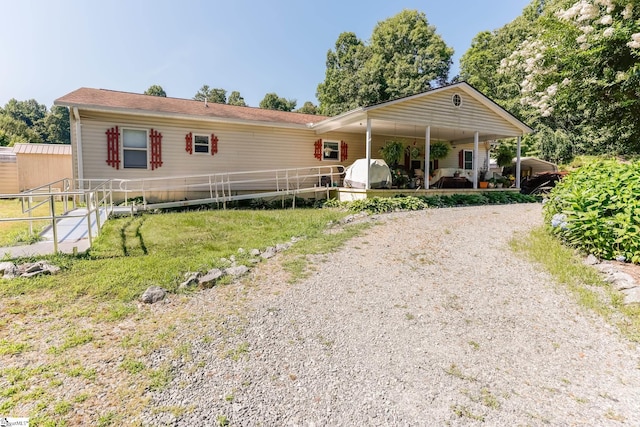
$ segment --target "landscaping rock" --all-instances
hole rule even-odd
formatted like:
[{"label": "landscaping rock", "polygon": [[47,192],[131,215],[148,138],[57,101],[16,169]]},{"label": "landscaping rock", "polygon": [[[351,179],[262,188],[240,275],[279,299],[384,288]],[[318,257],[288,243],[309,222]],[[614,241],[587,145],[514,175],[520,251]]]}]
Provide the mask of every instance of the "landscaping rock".
[{"label": "landscaping rock", "polygon": [[610,283],[614,289],[619,290],[629,289],[637,286],[633,277],[627,273],[621,272],[615,272],[608,277],[604,279]]},{"label": "landscaping rock", "polygon": [[600,263],[600,260],[592,254],[591,254],[584,260],[584,264],[589,265],[595,265]]},{"label": "landscaping rock", "polygon": [[626,289],[621,292],[624,294],[624,298],[623,303],[627,305],[632,304],[640,304],[640,287],[635,287],[630,289]]},{"label": "landscaping rock", "polygon": [[199,279],[201,275],[199,272],[189,272],[185,273],[185,275],[186,280],[180,284],[180,288],[184,288],[198,285],[199,283]]},{"label": "landscaping rock", "polygon": [[250,255],[255,257],[260,255],[260,250],[253,248],[255,249],[251,249],[251,251],[249,253]]},{"label": "landscaping rock", "polygon": [[20,277],[28,278],[44,274],[55,274],[59,272],[60,268],[56,266],[45,261],[37,261],[39,262],[22,264],[18,266],[19,273]]},{"label": "landscaping rock", "polygon": [[276,255],[276,251],[274,247],[269,247],[265,249],[265,250],[260,256],[265,259],[269,259],[275,256]]},{"label": "landscaping rock", "polygon": [[205,275],[199,278],[199,286],[206,288],[210,288],[214,286],[216,280],[217,280],[225,274],[222,270],[216,268],[208,271]]},{"label": "landscaping rock", "polygon": [[153,304],[164,299],[166,296],[166,292],[163,288],[156,286],[151,286],[144,292],[140,298],[141,302],[148,304]]},{"label": "landscaping rock", "polygon": [[230,267],[225,269],[224,273],[231,276],[236,277],[246,274],[249,270],[248,266],[243,265],[239,265],[239,266]]},{"label": "landscaping rock", "polygon": [[291,247],[291,244],[289,243],[284,243],[282,244],[277,244],[275,248],[276,252],[279,252],[287,250]]},{"label": "landscaping rock", "polygon": [[14,268],[15,266],[16,265],[11,262],[0,262],[0,274],[4,274],[4,273],[6,269]]},{"label": "landscaping rock", "polygon": [[237,252],[240,254],[242,254],[246,253],[245,249],[243,248],[238,248]]}]

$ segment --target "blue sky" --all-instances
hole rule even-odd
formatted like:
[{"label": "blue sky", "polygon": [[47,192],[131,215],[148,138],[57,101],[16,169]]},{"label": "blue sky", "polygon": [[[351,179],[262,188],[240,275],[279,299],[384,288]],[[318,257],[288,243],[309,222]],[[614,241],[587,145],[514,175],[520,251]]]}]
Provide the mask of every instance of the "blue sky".
[{"label": "blue sky", "polygon": [[455,49],[454,63],[450,77],[458,73],[458,61],[478,32],[498,28],[514,19],[531,0],[326,0],[322,1],[290,0],[173,0],[0,0],[0,107],[12,98],[24,100],[33,98],[50,107],[55,99],[82,86],[142,93],[153,84],[160,84],[170,97],[191,98],[202,85],[240,92],[250,106],[257,106],[266,93],[275,92],[281,97],[297,99],[299,107],[307,100],[317,103],[315,94],[318,83],[324,80],[326,54],[342,31],[352,31],[362,40],[368,40],[376,23],[392,16],[404,9],[416,9],[425,13],[430,24],[435,26],[447,44]]}]

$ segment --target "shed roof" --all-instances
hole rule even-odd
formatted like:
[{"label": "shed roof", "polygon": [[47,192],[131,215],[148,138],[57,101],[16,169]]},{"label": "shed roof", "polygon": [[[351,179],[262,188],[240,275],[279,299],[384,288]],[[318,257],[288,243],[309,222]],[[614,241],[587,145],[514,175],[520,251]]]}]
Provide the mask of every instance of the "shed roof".
[{"label": "shed roof", "polygon": [[16,161],[16,156],[14,152],[12,147],[0,147],[0,162],[5,163],[15,163]]},{"label": "shed roof", "polygon": [[80,88],[54,101],[55,105],[95,110],[134,113],[152,113],[156,115],[203,118],[208,119],[224,119],[230,121],[257,122],[269,123],[275,125],[280,124],[305,126],[314,122],[318,122],[327,118],[323,116],[263,109],[252,107],[246,107],[167,97],[162,97],[102,89]]},{"label": "shed roof", "polygon": [[72,155],[72,148],[70,144],[50,144],[26,143],[21,143],[15,145],[13,149],[14,153],[19,154],[39,154],[62,155]]}]

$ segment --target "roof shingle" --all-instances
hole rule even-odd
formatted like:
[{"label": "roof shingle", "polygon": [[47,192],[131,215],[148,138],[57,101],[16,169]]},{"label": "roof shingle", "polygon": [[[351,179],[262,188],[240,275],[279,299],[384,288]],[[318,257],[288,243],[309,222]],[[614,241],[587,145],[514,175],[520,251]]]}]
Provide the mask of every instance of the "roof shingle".
[{"label": "roof shingle", "polygon": [[124,92],[102,89],[80,88],[55,100],[53,104],[82,109],[110,110],[128,112],[150,112],[158,114],[176,115],[258,122],[269,122],[275,124],[282,124],[305,125],[319,122],[327,118],[324,116],[287,112],[250,107],[243,107],[224,104],[208,103],[197,101],[177,98],[161,97]]}]

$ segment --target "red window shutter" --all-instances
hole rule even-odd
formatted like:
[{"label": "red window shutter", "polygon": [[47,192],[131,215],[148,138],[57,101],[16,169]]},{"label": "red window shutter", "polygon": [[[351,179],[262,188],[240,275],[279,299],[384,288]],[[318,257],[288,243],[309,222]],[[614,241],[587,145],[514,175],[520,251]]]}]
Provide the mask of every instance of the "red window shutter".
[{"label": "red window shutter", "polygon": [[218,138],[215,134],[211,134],[211,154],[212,156],[218,153],[218,143],[219,139]]},{"label": "red window shutter", "polygon": [[348,159],[348,145],[345,141],[341,141],[341,150],[340,161],[342,162]]},{"label": "red window shutter", "polygon": [[314,157],[321,161],[322,157],[322,139],[318,139],[314,144],[315,149],[314,153]]},{"label": "red window shutter", "polygon": [[152,171],[158,168],[163,165],[162,158],[162,149],[161,151],[162,134],[154,129],[151,129],[150,134],[151,158],[150,163]]},{"label": "red window shutter", "polygon": [[458,156],[458,160],[459,168],[463,168],[464,166],[464,150],[460,150]]},{"label": "red window shutter", "polygon": [[119,169],[120,164],[119,147],[119,138],[120,134],[117,125],[105,132],[107,136],[107,158],[106,163],[114,168]]},{"label": "red window shutter", "polygon": [[193,151],[193,136],[191,132],[185,135],[185,151],[192,155]]}]

